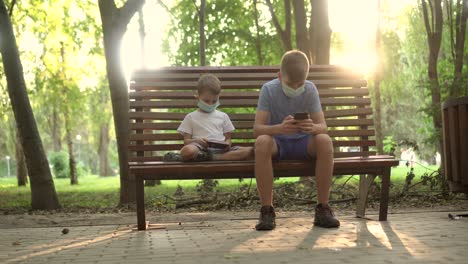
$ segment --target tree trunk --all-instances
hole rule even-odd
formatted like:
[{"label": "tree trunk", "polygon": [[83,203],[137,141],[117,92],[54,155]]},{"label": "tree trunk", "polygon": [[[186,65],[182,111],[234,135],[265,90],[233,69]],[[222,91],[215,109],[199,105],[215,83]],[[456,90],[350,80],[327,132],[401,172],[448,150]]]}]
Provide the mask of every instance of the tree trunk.
[{"label": "tree trunk", "polygon": [[[442,149],[443,144],[441,135],[442,127],[441,100],[441,95],[437,69],[438,59],[442,37],[442,31],[443,21],[441,0],[433,0],[431,6],[431,24],[429,21],[429,16],[426,1],[422,0],[423,17],[426,31],[429,51],[428,74],[431,92],[432,108],[432,117],[436,138],[436,150],[440,153],[442,160],[444,160],[444,153]],[[443,161],[441,165],[442,173],[444,173]]]},{"label": "tree trunk", "polygon": [[118,8],[116,6],[114,0],[99,0],[99,5],[103,27],[104,44],[106,61],[106,67],[111,97],[119,158],[120,178],[120,206],[135,202],[135,180],[131,179],[128,170],[128,123],[129,99],[126,81],[123,75],[120,58],[121,42],[127,26],[131,18],[140,7],[144,4],[145,0],[140,0],[126,1],[122,7]]},{"label": "tree trunk", "polygon": [[67,105],[65,112],[64,119],[65,121],[66,137],[68,149],[69,159],[70,184],[73,185],[78,184],[77,172],[76,167],[76,163],[73,148],[73,140],[70,121],[69,111]]},{"label": "tree trunk", "polygon": [[200,45],[200,65],[205,67],[206,63],[206,49],[205,44],[206,46],[205,26],[205,18],[206,4],[206,0],[201,0],[201,2],[199,10],[199,25]]},{"label": "tree trunk", "polygon": [[375,84],[374,91],[375,101],[374,99],[375,105],[374,121],[375,129],[375,137],[376,141],[377,153],[380,155],[384,154],[383,151],[383,139],[381,121],[382,120],[381,115],[381,105],[380,86],[380,82],[382,79],[382,75],[381,52],[381,46],[380,17],[380,0],[378,0],[377,9],[377,19],[376,42],[376,53],[378,58],[377,63],[375,75]]},{"label": "tree trunk", "polygon": [[24,79],[22,67],[11,23],[3,0],[0,0],[0,51],[2,55],[3,64],[8,86],[8,91],[12,106],[23,149],[30,178],[32,209],[56,209],[60,207],[49,166],[35,120],[29,100]]},{"label": "tree trunk", "polygon": [[257,0],[254,0],[253,3],[253,12],[256,30],[256,37],[255,41],[257,57],[258,61],[258,65],[263,65],[262,47],[261,42],[260,34],[259,19],[259,15],[257,5]]},{"label": "tree trunk", "polygon": [[[452,12],[448,13],[448,16],[450,21],[451,33],[455,32],[455,39],[453,39],[453,34],[450,35],[452,43],[456,43],[452,47],[453,51],[452,51],[454,63],[454,68],[453,79],[451,87],[449,93],[451,97],[460,97],[461,88],[463,85],[462,80],[464,53],[466,33],[466,27],[468,16],[468,0],[458,0],[456,6],[456,14],[455,23],[453,23]],[[446,3],[447,5],[447,10],[453,11],[451,8],[453,4],[451,0],[450,3]]]},{"label": "tree trunk", "polygon": [[304,0],[296,0],[292,2],[293,8],[295,21],[296,39],[296,47],[305,53],[311,62],[310,46],[309,41],[310,43],[307,27],[307,20],[304,2]]},{"label": "tree trunk", "polygon": [[27,174],[27,169],[24,154],[21,143],[21,139],[17,128],[15,129],[16,133],[16,144],[15,142],[16,148],[15,154],[16,160],[16,172],[18,184],[18,186],[24,186],[28,183]]},{"label": "tree trunk", "polygon": [[62,146],[61,145],[61,140],[60,121],[58,112],[55,105],[54,107],[53,105],[52,124],[52,132],[53,142],[54,152],[58,152],[61,151]]},{"label": "tree trunk", "polygon": [[145,51],[145,39],[146,35],[145,30],[144,17],[142,7],[140,7],[138,11],[139,17],[139,21],[138,19],[139,25],[140,44],[141,54],[141,66],[142,68],[146,68]]},{"label": "tree trunk", "polygon": [[313,64],[329,64],[330,60],[330,51],[331,33],[331,29],[329,25],[328,8],[328,0],[310,0],[312,12],[311,10],[310,26],[309,29],[311,47],[312,59]]},{"label": "tree trunk", "polygon": [[110,140],[109,135],[109,122],[108,122],[100,124],[100,129],[99,146],[98,150],[99,160],[99,175],[102,176],[111,176],[112,174],[110,169],[109,160],[109,144]]}]

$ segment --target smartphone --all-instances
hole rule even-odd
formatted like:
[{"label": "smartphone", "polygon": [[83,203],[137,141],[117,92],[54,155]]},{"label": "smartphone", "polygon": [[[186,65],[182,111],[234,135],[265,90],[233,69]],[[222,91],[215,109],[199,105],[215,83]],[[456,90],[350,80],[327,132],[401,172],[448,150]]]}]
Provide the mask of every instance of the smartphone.
[{"label": "smartphone", "polygon": [[297,120],[304,120],[309,118],[309,114],[306,112],[299,112],[294,114],[294,119]]}]

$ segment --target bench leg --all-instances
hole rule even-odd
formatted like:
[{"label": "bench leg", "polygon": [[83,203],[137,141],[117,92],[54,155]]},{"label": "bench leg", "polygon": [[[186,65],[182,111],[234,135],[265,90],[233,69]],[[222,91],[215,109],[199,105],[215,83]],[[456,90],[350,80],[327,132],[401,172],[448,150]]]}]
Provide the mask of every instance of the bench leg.
[{"label": "bench leg", "polygon": [[389,197],[390,178],[391,168],[389,167],[385,167],[382,176],[381,175],[382,179],[381,191],[379,217],[379,221],[385,221],[387,220],[387,216]]},{"label": "bench leg", "polygon": [[137,215],[137,226],[138,230],[146,230],[145,208],[144,199],[144,180],[140,177],[136,177],[136,195]]},{"label": "bench leg", "polygon": [[368,197],[369,190],[376,176],[371,174],[367,175],[360,175],[359,189],[359,193],[358,197],[357,206],[356,216],[362,218],[366,217],[365,216],[365,212],[367,207]]}]

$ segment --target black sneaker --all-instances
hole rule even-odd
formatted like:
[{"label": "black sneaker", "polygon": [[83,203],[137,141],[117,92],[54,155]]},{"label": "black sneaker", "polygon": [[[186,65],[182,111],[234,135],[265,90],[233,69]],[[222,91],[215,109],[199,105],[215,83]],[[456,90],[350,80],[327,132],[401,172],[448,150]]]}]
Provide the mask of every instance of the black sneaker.
[{"label": "black sneaker", "polygon": [[332,210],[328,204],[326,205],[318,204],[315,209],[315,216],[314,225],[326,228],[332,228],[339,227],[340,225],[340,221],[336,219]]},{"label": "black sneaker", "polygon": [[271,206],[262,206],[260,212],[259,222],[255,225],[256,230],[271,230],[275,228],[276,227],[275,218],[276,216],[274,208]]},{"label": "black sneaker", "polygon": [[173,152],[169,152],[165,154],[163,158],[163,161],[183,161],[182,156],[178,153]]}]

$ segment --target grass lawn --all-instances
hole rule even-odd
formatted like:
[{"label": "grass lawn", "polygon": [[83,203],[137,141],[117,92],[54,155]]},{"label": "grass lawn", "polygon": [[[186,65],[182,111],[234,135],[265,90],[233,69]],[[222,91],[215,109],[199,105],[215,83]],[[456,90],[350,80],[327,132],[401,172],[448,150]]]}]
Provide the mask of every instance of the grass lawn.
[{"label": "grass lawn", "polygon": [[[55,186],[61,205],[65,208],[107,208],[116,206],[119,199],[119,179],[117,176],[111,177],[101,177],[94,175],[79,177],[79,184],[73,186],[69,184],[69,179],[54,179]],[[21,207],[26,208],[30,207],[30,192],[29,185],[25,187],[17,187],[16,178],[11,177],[9,178],[0,178],[0,209],[9,209]],[[145,188],[146,202],[151,203],[163,198],[165,194],[172,196],[179,184],[183,187],[185,194],[195,194],[198,180],[172,180],[168,181],[163,181],[161,185]],[[241,182],[236,178],[231,180],[219,180],[218,189],[223,192],[227,192],[235,190],[242,184],[247,185],[252,184],[251,189],[255,191],[255,180],[245,179]],[[410,170],[404,166],[392,168],[392,183],[395,185],[403,184],[407,173]],[[421,175],[426,172],[429,173],[437,167],[431,166],[427,169],[417,165],[414,171],[416,178],[412,181],[417,182]],[[277,185],[297,181],[299,178],[282,178],[274,182]],[[359,176],[354,176],[347,184],[357,184],[359,180]],[[342,183],[348,179],[348,175],[340,178],[335,178],[337,184]]]}]

